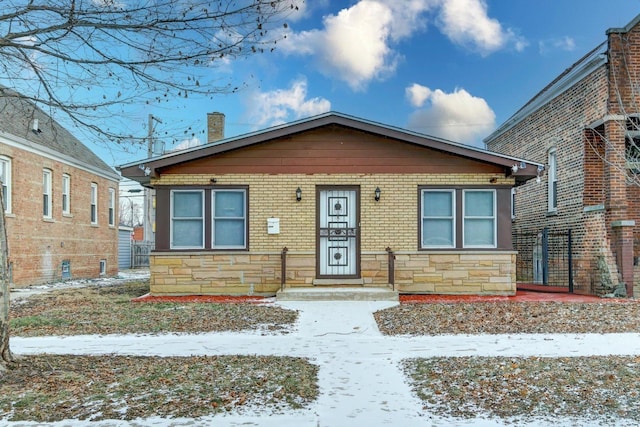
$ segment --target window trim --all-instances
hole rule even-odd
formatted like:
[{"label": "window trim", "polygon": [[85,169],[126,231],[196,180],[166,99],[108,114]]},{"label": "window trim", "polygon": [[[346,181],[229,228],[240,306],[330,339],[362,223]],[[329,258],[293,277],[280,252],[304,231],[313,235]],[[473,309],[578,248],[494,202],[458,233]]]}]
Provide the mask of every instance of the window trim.
[{"label": "window trim", "polygon": [[91,183],[90,198],[90,221],[92,225],[98,225],[98,184],[93,182]]},{"label": "window trim", "polygon": [[0,176],[0,180],[2,183],[2,187],[0,191],[6,187],[6,191],[4,199],[4,204],[5,214],[10,214],[12,211],[12,199],[11,195],[12,191],[12,158],[5,156],[0,156],[0,161],[4,166],[3,170],[5,171],[6,179],[7,183],[2,180],[2,176]]},{"label": "window trim", "polygon": [[62,192],[61,196],[62,206],[62,211],[63,215],[67,215],[67,216],[71,214],[70,199],[71,178],[69,174],[64,173],[62,176]]},{"label": "window trim", "polygon": [[[496,249],[498,244],[497,239],[497,230],[498,226],[497,219],[498,218],[497,211],[497,193],[495,189],[462,189],[462,210],[461,214],[462,230],[462,248],[483,249]],[[492,238],[493,242],[491,245],[474,245],[466,244],[466,237],[465,228],[467,219],[492,219],[493,225],[493,234]],[[481,216],[467,216],[465,202],[466,204],[466,199],[465,195],[468,193],[474,193],[483,192],[492,193],[492,210],[493,214],[491,217]]]},{"label": "window trim", "polygon": [[[457,224],[457,220],[456,193],[456,189],[452,188],[449,189],[445,188],[420,188],[419,194],[420,196],[420,208],[419,235],[420,249],[455,249],[457,246],[457,238],[456,234]],[[423,225],[425,217],[424,212],[424,194],[427,192],[445,192],[451,194],[452,211],[452,215],[450,219],[452,224],[452,245],[448,246],[438,245],[424,245],[424,234]],[[430,217],[436,219],[445,219],[442,217]]]},{"label": "window trim", "polygon": [[[206,229],[205,225],[206,221],[206,214],[205,210],[206,200],[205,190],[193,188],[189,189],[172,189],[170,192],[170,207],[169,222],[170,226],[169,241],[170,249],[184,250],[185,249],[205,249],[205,237]],[[202,209],[200,218],[202,229],[202,240],[200,246],[175,246],[173,237],[174,231],[174,193],[200,193],[202,201]],[[189,219],[196,219],[196,217],[192,217]],[[185,217],[180,219],[186,219]]]},{"label": "window trim", "polygon": [[108,225],[111,226],[115,226],[115,189],[113,188],[109,188],[108,190],[109,194],[109,198],[108,219]]},{"label": "window trim", "polygon": [[[211,215],[210,219],[211,229],[211,249],[218,250],[246,250],[248,246],[248,193],[246,188],[236,187],[238,188],[217,188],[211,190]],[[215,245],[215,223],[216,219],[215,214],[215,207],[216,193],[222,193],[224,192],[228,192],[243,193],[243,206],[244,214],[242,218],[243,222],[243,245]],[[240,219],[240,217],[234,217],[231,219]],[[224,217],[225,219],[229,219],[231,217]]]},{"label": "window trim", "polygon": [[557,164],[557,151],[555,147],[548,150],[548,186],[547,190],[548,196],[548,212],[553,213],[557,212],[558,208],[558,187]]},{"label": "window trim", "polygon": [[43,172],[43,186],[42,190],[43,198],[43,218],[49,220],[47,219],[52,219],[53,215],[52,208],[52,198],[53,194],[52,187],[52,170],[44,167]]},{"label": "window trim", "polygon": [[515,187],[511,188],[511,198],[510,196],[511,204],[511,219],[514,220],[516,219],[516,202],[517,190]]}]

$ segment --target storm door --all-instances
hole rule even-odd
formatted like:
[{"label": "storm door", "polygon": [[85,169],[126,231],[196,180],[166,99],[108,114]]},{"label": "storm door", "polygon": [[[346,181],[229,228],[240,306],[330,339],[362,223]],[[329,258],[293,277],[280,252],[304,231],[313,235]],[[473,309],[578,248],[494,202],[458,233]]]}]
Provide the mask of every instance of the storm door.
[{"label": "storm door", "polygon": [[318,192],[318,243],[317,247],[318,273],[318,278],[359,278],[359,219],[358,200],[359,192],[357,187],[336,187],[334,188],[321,188]]}]

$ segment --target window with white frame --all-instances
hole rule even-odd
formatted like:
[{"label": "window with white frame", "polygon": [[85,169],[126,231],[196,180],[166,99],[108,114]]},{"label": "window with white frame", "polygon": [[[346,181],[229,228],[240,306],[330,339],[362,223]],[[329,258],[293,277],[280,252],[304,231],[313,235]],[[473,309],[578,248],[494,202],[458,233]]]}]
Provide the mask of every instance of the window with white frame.
[{"label": "window with white frame", "polygon": [[224,189],[212,191],[212,247],[218,249],[246,249],[246,191],[238,189]]},{"label": "window with white frame", "polygon": [[90,222],[94,225],[98,223],[98,185],[95,183],[91,183],[90,196]]},{"label": "window with white frame", "polygon": [[492,248],[497,246],[497,235],[496,194],[495,190],[463,190],[463,246],[466,248]]},{"label": "window with white frame", "polygon": [[553,212],[557,211],[557,196],[557,186],[558,182],[557,173],[557,153],[555,148],[549,150],[548,155],[548,211]]},{"label": "window with white frame", "polygon": [[2,196],[4,204],[5,213],[11,213],[12,211],[11,190],[12,186],[11,177],[11,158],[4,156],[0,156],[0,180],[2,183]]},{"label": "window with white frame", "polygon": [[108,218],[108,222],[109,226],[114,226],[115,224],[115,189],[111,188],[109,188],[109,203]]},{"label": "window with white frame", "polygon": [[63,215],[70,215],[70,176],[67,174],[62,174],[62,211]]},{"label": "window with white frame", "polygon": [[448,248],[455,247],[455,194],[454,190],[428,190],[424,189],[421,193],[421,244],[423,248]]},{"label": "window with white frame", "polygon": [[43,218],[52,218],[52,171],[48,169],[43,169]]},{"label": "window with white frame", "polygon": [[204,248],[204,190],[171,190],[171,215],[170,244],[172,249],[197,249]]}]

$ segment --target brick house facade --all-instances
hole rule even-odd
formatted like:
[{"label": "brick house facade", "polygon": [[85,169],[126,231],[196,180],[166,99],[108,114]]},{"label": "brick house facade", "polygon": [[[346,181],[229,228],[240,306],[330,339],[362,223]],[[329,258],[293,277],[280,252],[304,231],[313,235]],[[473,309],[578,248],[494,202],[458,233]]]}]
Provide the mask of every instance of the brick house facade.
[{"label": "brick house facade", "polygon": [[[150,257],[151,294],[274,294],[281,288],[345,285],[387,288],[393,286],[401,293],[493,294],[510,295],[515,293],[515,255],[511,240],[511,188],[537,176],[538,164],[334,113],[329,113],[282,126],[122,166],[122,175],[156,191],[156,246]],[[394,274],[390,277],[388,249],[395,253]],[[286,264],[283,278],[282,252],[286,246]],[[513,164],[524,166],[514,173]]]},{"label": "brick house facade", "polygon": [[14,286],[20,287],[71,278],[94,278],[103,275],[114,275],[118,273],[117,250],[117,202],[119,175],[65,129],[41,110],[8,89],[0,89],[0,167],[9,253],[10,283]]},{"label": "brick house facade", "polygon": [[637,140],[640,111],[637,89],[640,70],[640,15],[623,28],[613,28],[606,31],[606,41],[587,54],[548,85],[485,140],[488,149],[516,156],[523,156],[547,165],[547,172],[540,183],[529,182],[516,192],[514,230],[564,230],[571,229],[574,237],[574,290],[579,293],[594,294],[610,293],[620,283],[625,283],[627,295],[633,295],[640,278],[634,267],[640,254],[640,245],[634,242],[640,237],[639,220],[640,185]]}]

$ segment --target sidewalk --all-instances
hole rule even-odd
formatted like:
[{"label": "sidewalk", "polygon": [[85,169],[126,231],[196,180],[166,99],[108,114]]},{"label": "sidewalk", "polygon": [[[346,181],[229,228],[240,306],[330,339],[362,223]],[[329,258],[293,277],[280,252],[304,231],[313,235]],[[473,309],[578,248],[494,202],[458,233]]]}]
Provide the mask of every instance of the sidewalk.
[{"label": "sidewalk", "polygon": [[[320,367],[319,376],[320,396],[310,409],[266,417],[259,412],[238,415],[218,416],[195,420],[142,420],[131,422],[91,423],[95,426],[206,426],[301,426],[305,427],[380,426],[449,426],[453,425],[494,426],[506,424],[491,420],[452,420],[430,415],[423,409],[423,405],[412,393],[398,364],[405,358],[440,356],[528,356],[627,355],[640,355],[640,334],[480,335],[476,336],[460,335],[425,337],[385,337],[379,331],[371,313],[397,304],[392,302],[285,302],[278,305],[300,311],[300,317],[294,331],[286,335],[261,335],[257,333],[215,333],[192,335],[125,335],[24,338],[11,338],[11,349],[17,354],[51,353],[60,354],[109,354],[177,356],[231,354],[282,355],[307,357]],[[12,426],[30,425],[12,422]],[[51,424],[73,426],[79,424]],[[556,425],[563,425],[560,419]]]}]

